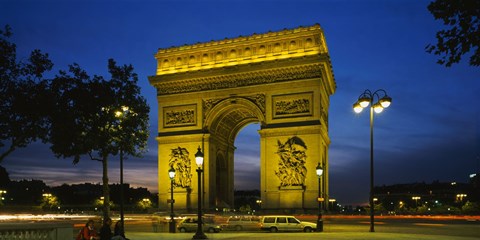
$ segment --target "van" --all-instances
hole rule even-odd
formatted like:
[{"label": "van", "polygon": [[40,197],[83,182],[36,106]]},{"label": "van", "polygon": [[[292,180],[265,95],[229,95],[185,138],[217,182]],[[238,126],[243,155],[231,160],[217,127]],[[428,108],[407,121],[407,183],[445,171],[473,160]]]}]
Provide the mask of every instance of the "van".
[{"label": "van", "polygon": [[247,230],[258,230],[259,228],[259,222],[260,218],[257,216],[247,215],[244,215],[240,216],[231,216],[227,221],[227,222],[223,228],[225,229],[238,231]]},{"label": "van", "polygon": [[317,227],[316,223],[304,222],[297,219],[293,216],[263,216],[260,220],[260,230],[266,230],[271,232],[286,231],[298,231],[309,232],[316,231]]}]

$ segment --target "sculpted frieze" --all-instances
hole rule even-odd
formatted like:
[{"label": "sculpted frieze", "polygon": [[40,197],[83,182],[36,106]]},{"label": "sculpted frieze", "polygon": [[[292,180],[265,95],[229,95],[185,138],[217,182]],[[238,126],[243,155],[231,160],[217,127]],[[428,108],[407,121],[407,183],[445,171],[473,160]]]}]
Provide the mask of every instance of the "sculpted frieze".
[{"label": "sculpted frieze", "polygon": [[[248,100],[254,104],[260,109],[263,114],[265,114],[265,107],[266,109],[265,100],[265,94],[254,94],[256,95],[242,96],[234,96],[237,98],[243,98]],[[203,108],[205,115],[208,115],[212,108],[216,106],[216,105],[224,100],[229,99],[230,98],[213,98],[209,99],[204,99],[203,102]]]},{"label": "sculpted frieze", "polygon": [[181,81],[160,83],[155,84],[157,91],[157,95],[163,95],[213,90],[259,85],[278,82],[299,80],[311,78],[322,78],[321,70],[322,66],[319,64],[311,64],[313,65],[308,65],[286,68],[282,68],[271,70],[258,71],[253,73],[242,73],[201,78],[190,79]]},{"label": "sculpted frieze", "polygon": [[276,118],[292,117],[305,116],[312,115],[313,106],[312,97],[313,93],[304,93],[273,96],[273,102],[273,117]]},{"label": "sculpted frieze", "polygon": [[163,108],[164,116],[164,127],[170,127],[187,126],[196,125],[196,105],[192,104],[192,105],[179,106],[165,107]]}]

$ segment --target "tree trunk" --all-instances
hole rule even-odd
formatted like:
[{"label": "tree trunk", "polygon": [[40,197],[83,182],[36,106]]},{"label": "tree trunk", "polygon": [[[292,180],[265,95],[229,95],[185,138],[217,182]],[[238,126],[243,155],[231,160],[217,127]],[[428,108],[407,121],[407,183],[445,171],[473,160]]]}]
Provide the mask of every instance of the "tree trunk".
[{"label": "tree trunk", "polygon": [[103,195],[104,199],[103,206],[103,215],[104,219],[108,217],[110,217],[110,204],[109,206],[110,200],[109,188],[108,169],[108,165],[107,156],[104,156],[102,160],[103,174]]}]

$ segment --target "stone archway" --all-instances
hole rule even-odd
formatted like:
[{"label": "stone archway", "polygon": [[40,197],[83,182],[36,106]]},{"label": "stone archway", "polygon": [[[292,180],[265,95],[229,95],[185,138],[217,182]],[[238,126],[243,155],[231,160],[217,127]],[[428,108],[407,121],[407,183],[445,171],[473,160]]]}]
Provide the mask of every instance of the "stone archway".
[{"label": "stone archway", "polygon": [[[233,183],[234,141],[239,131],[247,124],[257,121],[260,125],[260,168],[262,208],[271,211],[287,209],[301,210],[316,209],[318,196],[328,201],[328,116],[329,98],[335,91],[336,87],[323,32],[319,25],[306,27],[196,44],[159,50],[155,56],[158,62],[156,75],[149,78],[150,83],[157,89],[159,133],[157,139],[159,145],[158,160],[159,208],[167,209],[170,190],[168,171],[172,166],[180,174],[175,179],[175,208],[189,210],[196,208],[198,195],[194,156],[197,147],[201,147],[205,155],[203,185],[203,203],[205,208],[233,206]],[[324,175],[319,182],[314,169],[319,163],[325,167]]]}]

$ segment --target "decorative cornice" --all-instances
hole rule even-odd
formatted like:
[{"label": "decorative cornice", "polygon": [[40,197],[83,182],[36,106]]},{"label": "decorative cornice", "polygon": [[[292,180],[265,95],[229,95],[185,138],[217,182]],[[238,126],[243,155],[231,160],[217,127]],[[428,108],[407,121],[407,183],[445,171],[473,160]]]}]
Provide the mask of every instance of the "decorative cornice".
[{"label": "decorative cornice", "polygon": [[172,81],[155,81],[154,85],[157,90],[157,95],[163,95],[183,93],[232,88],[280,82],[317,78],[322,78],[322,74],[324,65],[320,63],[316,63],[312,64],[271,69],[249,72],[243,72],[220,75],[212,75],[205,77],[192,78],[184,80]]},{"label": "decorative cornice", "polygon": [[236,38],[182,46],[163,49],[159,49],[155,56],[157,60],[157,70],[156,75],[161,75],[202,70],[254,63],[297,57],[322,54],[329,54],[323,32],[319,24],[306,27],[300,27],[293,29],[286,29],[276,32],[270,32],[262,34],[253,34],[249,36],[240,36]]}]

